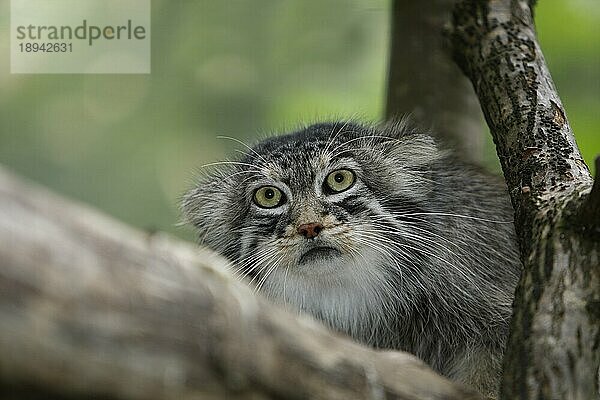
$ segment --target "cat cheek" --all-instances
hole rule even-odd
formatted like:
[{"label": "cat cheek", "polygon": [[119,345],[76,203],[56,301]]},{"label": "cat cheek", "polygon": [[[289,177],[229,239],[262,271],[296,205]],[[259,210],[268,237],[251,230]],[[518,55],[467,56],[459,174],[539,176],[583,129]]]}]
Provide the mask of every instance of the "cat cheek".
[{"label": "cat cheek", "polygon": [[393,198],[406,198],[418,202],[425,201],[430,197],[434,187],[430,180],[412,173],[408,174],[398,173],[397,175],[389,179],[388,183],[386,186],[386,196]]},{"label": "cat cheek", "polygon": [[199,228],[203,226],[206,219],[207,219],[211,216],[206,214],[206,200],[202,193],[201,188],[194,188],[187,193],[184,197],[181,208],[184,219],[188,222]]}]

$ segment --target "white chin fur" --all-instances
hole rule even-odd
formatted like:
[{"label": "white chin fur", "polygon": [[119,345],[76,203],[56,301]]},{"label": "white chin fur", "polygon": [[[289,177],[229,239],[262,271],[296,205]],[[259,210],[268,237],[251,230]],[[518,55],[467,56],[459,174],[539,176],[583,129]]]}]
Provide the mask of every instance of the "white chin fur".
[{"label": "white chin fur", "polygon": [[358,259],[346,255],[317,263],[289,266],[288,271],[283,267],[272,272],[262,287],[262,292],[275,302],[320,317],[331,326],[354,336],[363,336],[370,327],[365,326],[373,315],[381,315],[386,302],[390,300],[385,282],[390,282],[382,266],[385,262],[381,257],[366,249]]}]

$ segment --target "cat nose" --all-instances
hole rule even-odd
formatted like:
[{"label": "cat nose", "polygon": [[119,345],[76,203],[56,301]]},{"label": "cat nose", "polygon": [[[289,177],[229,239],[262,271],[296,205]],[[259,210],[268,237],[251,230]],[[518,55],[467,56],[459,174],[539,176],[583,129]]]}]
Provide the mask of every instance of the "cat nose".
[{"label": "cat nose", "polygon": [[306,238],[308,239],[312,239],[316,237],[322,231],[323,227],[324,226],[320,223],[306,223],[308,224],[303,224],[298,227],[298,233],[302,235]]}]

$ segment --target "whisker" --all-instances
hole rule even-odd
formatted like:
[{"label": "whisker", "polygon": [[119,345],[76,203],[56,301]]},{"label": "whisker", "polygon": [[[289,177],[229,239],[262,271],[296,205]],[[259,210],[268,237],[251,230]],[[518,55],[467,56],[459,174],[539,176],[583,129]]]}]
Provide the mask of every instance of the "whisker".
[{"label": "whisker", "polygon": [[403,217],[412,216],[419,216],[417,215],[426,216],[442,216],[459,218],[470,219],[485,222],[497,223],[502,224],[510,224],[514,222],[512,220],[508,221],[499,220],[495,220],[477,217],[473,216],[457,214],[453,213],[431,212],[424,212],[422,213],[415,213],[399,214]]},{"label": "whisker", "polygon": [[212,166],[223,165],[227,165],[244,166],[251,167],[254,171],[259,172],[263,172],[259,169],[256,169],[256,165],[248,163],[237,161],[216,161],[218,162],[213,162],[201,165],[200,168],[204,168]]},{"label": "whisker", "polygon": [[[217,136],[218,139],[226,139],[231,140],[238,143],[242,145],[252,152],[254,154],[262,161],[266,164],[267,164],[267,162],[265,158],[257,152],[254,149],[244,142],[236,138],[228,136],[222,135]],[[247,154],[248,156],[248,153],[244,153]]]}]

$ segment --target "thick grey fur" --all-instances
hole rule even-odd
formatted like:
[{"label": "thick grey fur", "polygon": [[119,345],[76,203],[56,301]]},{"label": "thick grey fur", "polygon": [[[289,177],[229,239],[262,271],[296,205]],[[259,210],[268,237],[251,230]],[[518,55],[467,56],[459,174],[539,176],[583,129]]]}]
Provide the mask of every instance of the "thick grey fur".
[{"label": "thick grey fur", "polygon": [[[267,139],[250,148],[242,159],[221,164],[186,194],[183,203],[184,216],[198,229],[201,242],[229,258],[237,272],[273,301],[313,315],[331,327],[373,347],[405,350],[416,355],[442,374],[473,387],[485,395],[495,395],[500,376],[502,355],[507,338],[513,293],[521,269],[513,224],[513,212],[503,180],[464,162],[447,150],[441,150],[433,138],[400,121],[372,127],[348,121],[313,125],[287,135]],[[328,173],[339,168],[351,169],[356,175],[356,183],[345,192],[334,194],[325,191],[323,183]],[[277,186],[286,196],[285,203],[274,209],[259,208],[253,201],[254,190],[265,185]],[[325,227],[316,239],[307,239],[296,231],[299,224],[319,222]],[[301,258],[307,251],[318,246],[332,247],[339,250],[323,257]]]}]

